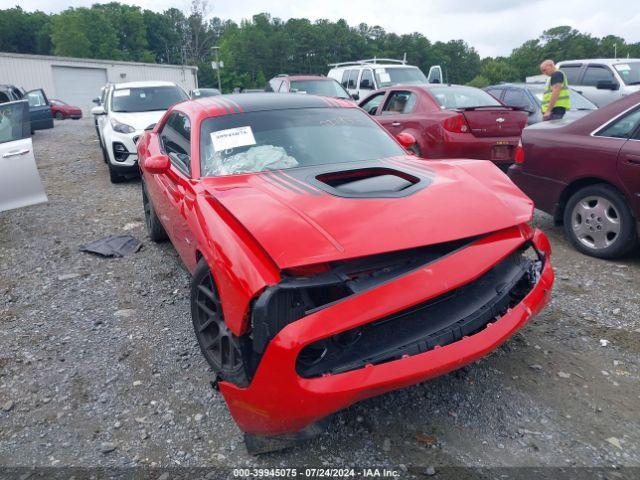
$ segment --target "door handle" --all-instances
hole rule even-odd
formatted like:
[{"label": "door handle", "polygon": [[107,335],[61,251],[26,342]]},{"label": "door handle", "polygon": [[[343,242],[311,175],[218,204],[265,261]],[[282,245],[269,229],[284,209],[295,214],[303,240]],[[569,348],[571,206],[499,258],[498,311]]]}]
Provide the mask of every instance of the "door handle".
[{"label": "door handle", "polygon": [[634,165],[640,165],[640,156],[634,155],[627,155],[626,158],[627,162]]},{"label": "door handle", "polygon": [[11,152],[6,153],[1,156],[4,158],[8,158],[17,156],[21,156],[29,153],[31,151],[28,149],[21,149],[23,150],[19,150]]},{"label": "door handle", "polygon": [[390,125],[397,127],[402,125],[401,122],[392,122],[392,124]]}]

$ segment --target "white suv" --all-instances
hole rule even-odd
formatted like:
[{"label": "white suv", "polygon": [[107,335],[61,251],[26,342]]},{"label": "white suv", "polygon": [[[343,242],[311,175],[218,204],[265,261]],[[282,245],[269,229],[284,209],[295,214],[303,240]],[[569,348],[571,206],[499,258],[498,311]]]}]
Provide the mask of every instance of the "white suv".
[{"label": "white suv", "polygon": [[136,82],[122,83],[111,85],[107,88],[105,101],[100,105],[93,108],[91,113],[96,116],[96,124],[103,155],[109,169],[110,178],[113,183],[118,183],[128,176],[134,176],[138,174],[138,163],[136,144],[145,129],[158,122],[170,106],[189,98],[188,94],[179,86],[172,82],[154,81],[156,82]]},{"label": "white suv", "polygon": [[350,62],[330,64],[331,69],[326,76],[337,80],[344,87],[355,100],[363,98],[373,91],[383,87],[402,84],[443,83],[441,66],[432,66],[427,77],[417,66],[407,65],[405,60],[398,60],[382,58],[375,58]]},{"label": "white suv", "polygon": [[629,59],[604,59],[570,60],[560,62],[556,65],[566,74],[569,85],[598,106],[602,107],[624,96],[640,91],[640,59]]}]

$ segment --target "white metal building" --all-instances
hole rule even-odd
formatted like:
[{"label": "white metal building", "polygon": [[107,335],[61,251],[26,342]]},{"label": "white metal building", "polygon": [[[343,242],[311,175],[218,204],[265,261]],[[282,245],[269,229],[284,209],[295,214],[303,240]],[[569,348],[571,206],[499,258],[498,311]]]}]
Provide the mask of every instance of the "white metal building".
[{"label": "white metal building", "polygon": [[175,82],[188,91],[197,88],[197,67],[193,66],[170,65],[49,56],[8,53],[0,53],[0,84],[10,84],[22,87],[27,91],[37,88],[43,88],[48,97],[58,99],[79,107],[87,114],[93,105],[91,100],[100,95],[100,88],[108,82],[117,83],[121,82],[162,80]]}]

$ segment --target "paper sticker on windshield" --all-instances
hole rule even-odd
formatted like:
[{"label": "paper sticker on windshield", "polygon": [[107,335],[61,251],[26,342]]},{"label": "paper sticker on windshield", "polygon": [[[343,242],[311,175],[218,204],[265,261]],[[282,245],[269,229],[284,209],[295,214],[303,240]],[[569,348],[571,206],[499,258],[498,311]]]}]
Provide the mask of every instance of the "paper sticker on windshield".
[{"label": "paper sticker on windshield", "polygon": [[256,143],[251,127],[245,126],[246,127],[241,127],[224,130],[213,132],[210,134],[215,153],[216,152],[251,145],[255,145]]},{"label": "paper sticker on windshield", "polygon": [[385,72],[386,73],[381,73],[378,75],[381,83],[386,83],[391,81],[390,76],[390,74]]},{"label": "paper sticker on windshield", "polygon": [[620,71],[618,72],[623,72],[630,71],[631,69],[631,67],[627,64],[619,64],[615,65],[616,70]]},{"label": "paper sticker on windshield", "polygon": [[114,90],[113,96],[115,97],[130,96],[130,89],[124,89],[120,90]]}]

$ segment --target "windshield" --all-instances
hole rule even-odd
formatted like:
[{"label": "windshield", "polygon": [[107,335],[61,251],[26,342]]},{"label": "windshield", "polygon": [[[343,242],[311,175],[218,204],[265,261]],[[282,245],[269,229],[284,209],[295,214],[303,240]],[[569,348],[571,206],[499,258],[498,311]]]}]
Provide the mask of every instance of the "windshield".
[{"label": "windshield", "polygon": [[302,93],[350,99],[349,95],[340,84],[333,80],[298,80],[290,82],[290,91],[296,93]]},{"label": "windshield", "polygon": [[360,109],[318,108],[304,108],[253,112],[209,118],[202,122],[201,133],[201,176],[217,176],[336,163],[364,161],[405,154],[404,150],[376,123]]},{"label": "windshield", "polygon": [[374,72],[378,88],[400,84],[417,84],[428,83],[426,77],[420,69],[416,67],[386,67],[382,68],[374,68]]},{"label": "windshield", "polygon": [[111,101],[111,110],[115,112],[135,112],[158,111],[166,110],[172,105],[187,99],[186,93],[179,88],[174,86],[164,86],[160,87],[147,87],[123,89],[118,89],[113,91]]},{"label": "windshield", "polygon": [[444,86],[440,87],[433,87],[426,89],[435,99],[443,109],[450,109],[469,108],[489,106],[502,106],[502,104],[492,96],[486,92],[475,87],[455,86]]},{"label": "windshield", "polygon": [[[570,110],[596,110],[598,107],[585,97],[573,89],[569,89],[570,95]],[[534,95],[538,101],[539,105],[541,105],[543,95],[545,88],[541,86],[539,87],[529,87],[529,89]]]},{"label": "windshield", "polygon": [[614,67],[626,85],[636,85],[640,84],[640,62],[629,62],[625,63],[615,64]]}]

